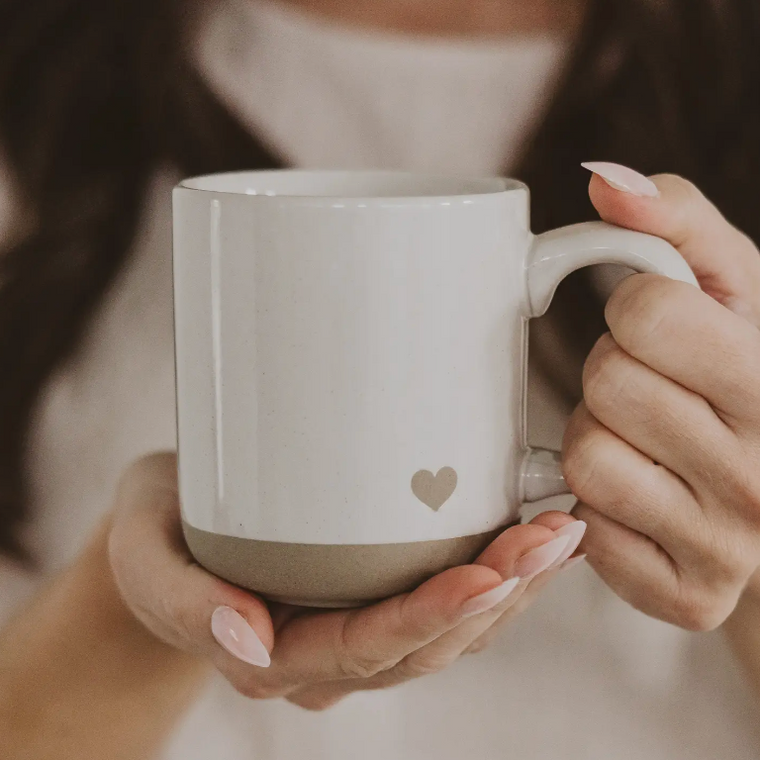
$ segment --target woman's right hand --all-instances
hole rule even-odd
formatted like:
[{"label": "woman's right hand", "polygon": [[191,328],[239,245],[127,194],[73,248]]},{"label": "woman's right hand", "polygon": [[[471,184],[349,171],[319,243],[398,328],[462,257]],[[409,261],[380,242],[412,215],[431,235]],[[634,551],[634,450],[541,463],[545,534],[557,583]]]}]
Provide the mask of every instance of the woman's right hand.
[{"label": "woman's right hand", "polygon": [[137,461],[125,474],[120,484],[109,543],[110,562],[119,590],[132,612],[154,635],[182,650],[208,658],[241,694],[258,699],[283,697],[308,709],[325,709],[354,691],[383,688],[443,669],[480,639],[499,618],[512,616],[524,607],[576,549],[586,526],[563,512],[546,512],[529,524],[512,527],[495,540],[474,564],[447,570],[413,591],[362,609],[332,611],[310,610],[266,603],[255,595],[222,581],[196,564],[184,544],[180,521],[175,454],[154,454]]}]

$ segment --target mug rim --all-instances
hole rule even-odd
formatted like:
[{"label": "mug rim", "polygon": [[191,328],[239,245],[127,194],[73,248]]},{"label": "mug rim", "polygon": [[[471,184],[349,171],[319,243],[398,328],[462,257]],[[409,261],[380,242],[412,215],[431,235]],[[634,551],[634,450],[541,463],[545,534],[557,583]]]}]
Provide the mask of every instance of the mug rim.
[{"label": "mug rim", "polygon": [[[269,170],[249,170],[212,173],[182,178],[174,189],[219,195],[255,198],[259,200],[297,201],[364,202],[393,202],[463,200],[475,201],[504,195],[517,191],[529,191],[526,184],[516,179],[497,176],[482,176],[394,170],[356,170],[273,169]],[[279,192],[263,185],[256,188],[253,179],[264,180],[268,177],[281,179],[311,181],[323,179],[327,182],[354,181],[380,182],[397,181],[400,187],[404,182],[408,187],[439,184],[453,188],[452,192],[419,191],[372,193],[329,192],[297,193]]]}]

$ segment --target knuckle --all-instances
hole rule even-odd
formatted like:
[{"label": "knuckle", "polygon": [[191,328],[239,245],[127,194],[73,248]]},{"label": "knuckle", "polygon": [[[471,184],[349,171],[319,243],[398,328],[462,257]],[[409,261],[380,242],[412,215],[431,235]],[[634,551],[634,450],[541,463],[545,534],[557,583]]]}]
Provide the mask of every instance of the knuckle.
[{"label": "knuckle", "polygon": [[317,713],[324,712],[334,706],[334,703],[321,702],[317,701],[318,702],[305,702],[301,703],[295,702],[293,703],[301,708],[309,712],[313,712]]},{"label": "knuckle", "polygon": [[670,209],[673,216],[671,226],[673,233],[670,240],[677,247],[683,244],[691,231],[701,226],[706,212],[711,206],[702,192],[694,183],[683,177],[673,174],[663,174],[658,177],[658,185],[670,201]]},{"label": "knuckle", "polygon": [[577,519],[586,522],[588,526],[584,539],[587,546],[589,543],[589,539],[594,539],[600,516],[600,512],[583,501],[579,500],[572,510],[571,514]]},{"label": "knuckle", "polygon": [[705,632],[712,631],[723,623],[726,616],[718,599],[706,591],[689,591],[681,594],[675,601],[672,608],[673,612],[673,622],[687,630],[695,632]]},{"label": "knuckle", "polygon": [[568,421],[563,435],[562,444],[562,460],[564,461],[570,453],[573,446],[577,445],[578,440],[584,436],[589,424],[593,424],[593,419],[585,404],[581,403],[575,410]]},{"label": "knuckle", "polygon": [[603,336],[591,352],[584,366],[583,377],[584,399],[588,408],[592,413],[602,411],[611,406],[619,403],[620,395],[627,390],[630,385],[632,373],[628,360],[625,354],[610,336]]},{"label": "knuckle", "polygon": [[352,645],[352,641],[355,637],[352,633],[352,617],[348,616],[345,620],[338,633],[335,649],[335,659],[338,664],[337,666],[343,678],[354,679],[368,679],[394,666],[398,660],[389,661],[385,658],[361,651],[361,646]]},{"label": "knuckle", "polygon": [[329,701],[331,702],[323,701],[315,701],[311,702],[307,701],[300,702],[293,699],[293,703],[302,709],[311,712],[319,713],[324,712],[335,706],[339,700]]},{"label": "knuckle", "polygon": [[667,185],[668,193],[675,197],[676,201],[686,205],[690,205],[696,202],[701,202],[705,200],[704,196],[700,189],[691,181],[679,175],[668,173],[660,176],[660,181]]},{"label": "knuckle", "polygon": [[363,656],[345,654],[340,660],[341,672],[344,678],[366,680],[388,669],[388,663],[376,659]]},{"label": "knuckle", "polygon": [[604,436],[596,430],[591,430],[575,438],[568,444],[563,461],[563,474],[568,486],[576,497],[583,501],[593,502],[595,494],[599,491],[601,477],[600,456],[605,447]]},{"label": "knuckle", "polygon": [[741,466],[735,479],[734,490],[738,501],[744,506],[747,517],[752,525],[760,527],[760,476],[756,467],[748,466]]},{"label": "knuckle", "polygon": [[419,653],[406,658],[396,666],[396,672],[401,679],[406,680],[412,680],[436,674],[444,670],[456,660],[458,655],[446,653]]},{"label": "knuckle", "polygon": [[465,651],[466,654],[477,654],[481,653],[490,647],[497,635],[489,633],[483,635],[472,643]]},{"label": "knuckle", "polygon": [[[716,598],[720,599],[716,592],[740,585],[747,575],[749,566],[748,557],[751,552],[745,551],[742,538],[737,532],[736,525],[726,522],[718,526],[708,525],[704,527],[698,526],[697,531],[682,542],[682,548],[688,552],[690,567],[697,568],[702,582],[709,588],[704,594],[716,593]],[[688,597],[684,602],[687,607],[689,603]]]},{"label": "knuckle", "polygon": [[750,235],[737,228],[732,226],[731,228],[735,236],[738,249],[745,251],[748,257],[750,256],[757,257],[760,250],[753,239]]},{"label": "knuckle", "polygon": [[166,593],[154,598],[153,605],[157,605],[156,614],[172,631],[178,639],[191,645],[196,643],[199,637],[198,632],[207,629],[207,623],[201,620],[202,611],[194,605],[189,603],[186,589],[181,588],[179,583],[169,583],[166,587]]},{"label": "knuckle", "polygon": [[760,484],[754,488],[748,498],[748,517],[751,524],[755,531],[760,531]]},{"label": "knuckle", "polygon": [[332,705],[316,700],[312,700],[296,698],[289,698],[288,701],[292,704],[306,711],[318,713],[326,711]]},{"label": "knuckle", "polygon": [[196,637],[197,625],[193,611],[183,605],[178,605],[166,611],[178,637],[182,640],[188,642],[193,642]]},{"label": "knuckle", "polygon": [[229,679],[234,689],[243,696],[249,699],[259,701],[277,699],[283,696],[282,688],[278,688],[273,684],[263,680],[258,675],[254,677],[247,676]]},{"label": "knuckle", "polygon": [[314,696],[307,693],[302,695],[295,695],[287,697],[288,701],[300,708],[310,712],[324,712],[333,707],[343,700],[344,696],[338,697],[326,697]]},{"label": "knuckle", "polygon": [[586,359],[583,370],[583,381],[584,387],[595,384],[599,377],[604,371],[609,353],[613,350],[614,342],[610,333],[604,333],[597,341]]},{"label": "knuckle", "polygon": [[740,446],[732,445],[735,441],[721,441],[710,447],[709,453],[720,466],[706,469],[703,475],[705,484],[714,499],[724,502],[727,514],[733,515],[738,523],[746,531],[748,525],[754,530],[760,529],[760,472],[756,463]]},{"label": "knuckle", "polygon": [[738,542],[732,540],[731,534],[727,531],[715,539],[710,556],[710,564],[714,567],[713,574],[714,578],[721,583],[732,584],[738,582],[747,576],[751,562],[747,562],[747,555],[751,552],[746,552],[739,548]]},{"label": "knuckle", "polygon": [[613,293],[606,306],[605,315],[617,342],[630,354],[638,355],[667,339],[673,330],[674,316],[678,314],[681,307],[680,303],[683,292],[681,284],[660,275],[650,274],[636,274],[624,280]]}]

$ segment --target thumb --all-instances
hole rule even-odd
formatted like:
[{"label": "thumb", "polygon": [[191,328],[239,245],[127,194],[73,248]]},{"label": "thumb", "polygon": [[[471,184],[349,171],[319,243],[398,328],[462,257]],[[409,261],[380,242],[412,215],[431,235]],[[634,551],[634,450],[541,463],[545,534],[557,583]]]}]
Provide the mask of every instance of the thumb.
[{"label": "thumb", "polygon": [[760,255],[754,243],[744,234],[731,225],[694,184],[676,175],[659,175],[648,178],[630,169],[616,164],[593,162],[582,165],[593,172],[589,190],[591,200],[603,220],[619,226],[655,235],[668,241],[677,249],[691,267],[703,291],[734,312],[760,327]]},{"label": "thumb", "polygon": [[158,638],[182,650],[209,657],[223,672],[230,673],[241,661],[261,667],[268,667],[274,643],[274,630],[267,606],[261,599],[206,572],[191,557],[182,538],[177,482],[176,456],[167,452],[145,456],[130,466],[121,479],[117,490],[116,507],[108,546],[111,569],[122,597],[137,619]]}]

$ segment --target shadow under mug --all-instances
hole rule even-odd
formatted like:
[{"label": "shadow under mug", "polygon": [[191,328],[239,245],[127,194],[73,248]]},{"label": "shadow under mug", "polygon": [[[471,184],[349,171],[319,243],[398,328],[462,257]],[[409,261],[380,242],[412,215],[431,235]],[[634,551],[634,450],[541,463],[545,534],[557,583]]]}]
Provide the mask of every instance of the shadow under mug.
[{"label": "shadow under mug", "polygon": [[521,182],[499,178],[473,179],[396,172],[282,171],[225,173],[187,179],[174,190],[174,281],[180,498],[185,539],[196,560],[215,575],[276,601],[323,607],[354,606],[410,590],[434,574],[473,560],[500,531],[519,520],[520,505],[566,491],[558,455],[526,447],[527,319],[544,314],[559,282],[570,272],[590,264],[613,263],[697,284],[691,271],[676,250],[662,239],[597,222],[577,225],[534,236],[529,229],[529,191]]}]

